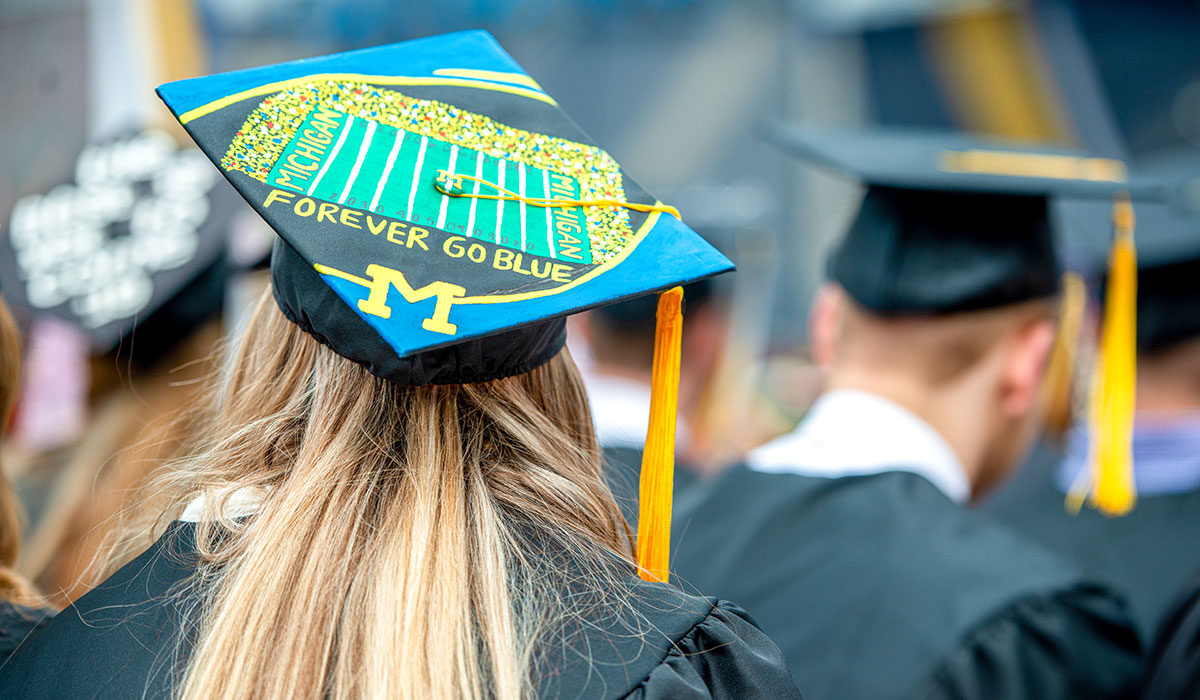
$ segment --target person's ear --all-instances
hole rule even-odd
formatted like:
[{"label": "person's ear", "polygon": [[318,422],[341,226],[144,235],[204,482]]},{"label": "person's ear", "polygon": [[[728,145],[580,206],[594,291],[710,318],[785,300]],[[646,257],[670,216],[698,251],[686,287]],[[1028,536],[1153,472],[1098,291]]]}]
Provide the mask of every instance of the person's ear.
[{"label": "person's ear", "polygon": [[1034,410],[1046,366],[1055,341],[1056,329],[1054,322],[1047,318],[1033,322],[1021,329],[1011,343],[1005,363],[1001,388],[1002,409],[1011,417],[1018,417]]},{"label": "person's ear", "polygon": [[819,287],[814,297],[809,316],[809,338],[814,362],[822,369],[829,369],[834,363],[836,359],[840,321],[840,310],[843,292],[839,286],[829,281]]}]

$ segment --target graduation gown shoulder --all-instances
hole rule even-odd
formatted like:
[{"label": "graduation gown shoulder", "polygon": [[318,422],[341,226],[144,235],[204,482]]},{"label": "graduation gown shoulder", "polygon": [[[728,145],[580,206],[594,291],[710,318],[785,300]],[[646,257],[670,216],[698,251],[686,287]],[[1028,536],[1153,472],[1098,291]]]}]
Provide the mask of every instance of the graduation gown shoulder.
[{"label": "graduation gown shoulder", "polygon": [[[627,446],[602,446],[604,476],[622,513],[632,528],[636,530],[638,518],[638,512],[640,473],[643,453],[641,449]],[[677,503],[680,495],[695,486],[700,480],[696,473],[684,463],[677,460],[673,475],[673,493]]]},{"label": "graduation gown shoulder", "polygon": [[47,609],[33,608],[15,604],[0,600],[0,668],[11,654],[15,652],[35,630],[53,617],[53,612]]},{"label": "graduation gown shoulder", "polygon": [[[670,586],[644,582],[631,575],[612,599],[628,602],[599,610],[579,623],[568,644],[543,651],[537,684],[537,698],[662,700],[671,699],[800,698],[780,652],[743,610],[729,603],[685,594]],[[127,698],[168,699],[190,650],[188,633],[196,625],[197,599],[186,586],[196,564],[194,524],[176,523],[150,548],[29,637],[0,670],[0,697],[75,699]]]},{"label": "graduation gown shoulder", "polygon": [[981,509],[1020,534],[1071,561],[1126,595],[1143,644],[1148,647],[1173,598],[1195,569],[1200,568],[1200,489],[1188,489],[1174,493],[1140,494],[1135,509],[1121,518],[1111,518],[1089,508],[1070,515],[1064,507],[1065,495],[1055,483],[1055,473],[1064,455],[1042,444],[1010,482],[982,504]]},{"label": "graduation gown shoulder", "polygon": [[708,486],[694,507],[677,510],[674,564],[679,581],[744,605],[782,650],[799,685],[810,698],[883,700],[917,698],[1056,699],[1125,697],[1135,689],[1140,673],[1140,649],[1124,601],[1103,586],[1092,582],[1070,566],[980,514],[956,504],[924,478],[905,471],[835,478],[757,472],[738,466]]},{"label": "graduation gown shoulder", "polygon": [[1158,630],[1149,656],[1148,669],[1142,695],[1145,700],[1183,700],[1200,696],[1200,572],[1196,572],[1168,609]]}]

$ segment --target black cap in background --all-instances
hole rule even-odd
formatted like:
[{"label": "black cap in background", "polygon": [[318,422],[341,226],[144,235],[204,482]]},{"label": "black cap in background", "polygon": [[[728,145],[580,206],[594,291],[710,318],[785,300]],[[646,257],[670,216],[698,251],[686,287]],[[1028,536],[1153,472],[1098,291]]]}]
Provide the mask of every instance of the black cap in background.
[{"label": "black cap in background", "polygon": [[[976,140],[957,133],[886,129],[867,131],[780,126],[773,128],[771,138],[791,153],[861,180],[868,188],[856,217],[830,257],[827,274],[861,305],[880,315],[930,315],[987,309],[1055,295],[1061,274],[1048,202],[1064,194],[1098,201],[1111,213],[1113,195],[1124,191],[1140,198],[1162,196],[1157,183],[1130,178],[1123,162],[1067,150],[1019,147]],[[1110,223],[1082,234],[1108,242],[1113,228]]]}]

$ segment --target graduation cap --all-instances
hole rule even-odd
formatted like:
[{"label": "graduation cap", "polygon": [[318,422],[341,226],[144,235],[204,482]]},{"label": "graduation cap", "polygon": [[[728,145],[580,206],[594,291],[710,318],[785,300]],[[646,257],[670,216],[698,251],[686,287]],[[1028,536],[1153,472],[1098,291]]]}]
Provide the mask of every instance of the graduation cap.
[{"label": "graduation cap", "polygon": [[[1114,230],[1109,296],[1103,332],[1101,370],[1093,398],[1100,425],[1092,501],[1103,511],[1119,515],[1133,506],[1130,448],[1135,357],[1133,213],[1128,197],[1153,198],[1165,195],[1160,183],[1131,177],[1124,162],[1064,149],[1030,148],[978,140],[959,133],[886,129],[858,131],[775,125],[768,136],[790,152],[863,181],[868,187],[855,219],[828,261],[828,274],[859,304],[880,315],[932,315],[983,310],[1055,295],[1059,290],[1061,271],[1051,217],[1051,201],[1064,196],[1101,201],[1109,215],[1108,223],[1083,235],[1108,240]],[[1063,346],[1075,342],[1059,336]]]},{"label": "graduation cap", "polygon": [[[610,323],[635,332],[652,332],[656,324],[656,303],[653,297],[643,296],[599,307],[594,312]],[[710,278],[688,284],[683,288],[686,306],[694,309],[710,301],[713,296],[713,287]]]},{"label": "graduation cap", "polygon": [[[471,31],[165,84],[157,92],[205,153],[278,234],[272,257],[273,290],[284,314],[330,348],[390,382],[406,385],[487,381],[526,372],[550,359],[564,345],[565,315],[691,282],[733,269],[731,263],[683,223],[677,212],[642,189],[608,153],[590,141],[549,96],[486,32]],[[672,290],[659,298],[651,424],[643,468],[638,553],[644,576],[666,579],[675,400],[678,377],[679,291]]]},{"label": "graduation cap", "polygon": [[0,235],[0,275],[6,300],[23,316],[52,315],[66,320],[87,332],[93,352],[111,351],[138,326],[141,330],[133,357],[151,363],[200,320],[221,310],[221,273],[227,226],[237,195],[219,179],[198,149],[180,149],[165,132],[151,130],[129,133],[89,145],[80,153],[73,178],[47,192],[19,198]]}]

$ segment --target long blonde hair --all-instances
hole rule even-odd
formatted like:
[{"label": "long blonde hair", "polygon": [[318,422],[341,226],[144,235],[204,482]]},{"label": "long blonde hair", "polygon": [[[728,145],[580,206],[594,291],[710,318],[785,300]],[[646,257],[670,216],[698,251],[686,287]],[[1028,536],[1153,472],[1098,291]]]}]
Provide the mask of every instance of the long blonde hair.
[{"label": "long blonde hair", "polygon": [[[533,372],[498,381],[465,385],[396,387],[327,349],[284,318],[267,293],[227,362],[202,444],[192,457],[170,468],[167,485],[177,504],[197,493],[204,495],[206,513],[196,532],[203,563],[193,585],[202,592],[195,648],[176,686],[182,699],[494,698],[512,700],[531,697],[538,660],[537,641],[571,616],[560,592],[566,576],[611,571],[612,562],[631,561],[631,535],[602,476],[599,453],[581,380],[566,351]],[[226,511],[231,495],[250,488],[264,497],[255,515],[240,519]]]},{"label": "long blonde hair", "polygon": [[[39,601],[31,586],[12,570],[18,558],[21,542],[21,522],[17,501],[6,473],[0,464],[0,599],[36,605]],[[15,324],[2,297],[0,297],[0,435],[7,426],[10,410],[18,391],[20,375],[20,341]]]}]

